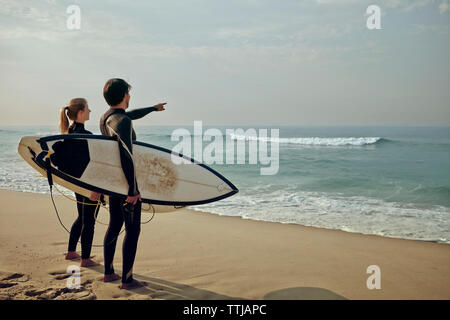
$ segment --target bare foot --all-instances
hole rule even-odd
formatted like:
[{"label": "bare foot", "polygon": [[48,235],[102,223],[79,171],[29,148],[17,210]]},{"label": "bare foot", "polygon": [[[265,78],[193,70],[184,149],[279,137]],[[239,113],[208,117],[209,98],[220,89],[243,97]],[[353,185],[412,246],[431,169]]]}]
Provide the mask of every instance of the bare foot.
[{"label": "bare foot", "polygon": [[103,275],[105,276],[99,279],[99,280],[103,282],[110,282],[115,281],[121,279],[121,275],[120,277],[119,275],[114,273],[114,274]]},{"label": "bare foot", "polygon": [[132,289],[139,288],[143,287],[147,285],[147,283],[142,281],[141,282],[136,280],[132,280],[132,282],[128,283],[122,283],[119,287],[120,289],[124,289],[128,290]]},{"label": "bare foot", "polygon": [[99,266],[100,264],[94,261],[89,258],[87,259],[82,259],[81,264],[80,266],[83,267],[88,267]]},{"label": "bare foot", "polygon": [[72,252],[67,252],[65,259],[68,260],[76,260],[81,258],[81,256],[77,253],[74,251]]}]

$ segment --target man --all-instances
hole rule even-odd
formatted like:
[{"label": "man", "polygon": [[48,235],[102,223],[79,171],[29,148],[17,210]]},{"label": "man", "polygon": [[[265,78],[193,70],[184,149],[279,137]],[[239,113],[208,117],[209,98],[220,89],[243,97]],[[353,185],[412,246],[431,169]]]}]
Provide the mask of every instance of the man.
[{"label": "man", "polygon": [[127,112],[125,111],[129,105],[130,96],[129,91],[131,87],[127,82],[121,79],[115,78],[107,81],[104,87],[103,93],[104,97],[110,108],[100,119],[100,130],[103,135],[114,137],[118,142],[120,157],[122,168],[129,186],[127,196],[121,197],[109,196],[110,216],[110,223],[104,239],[104,253],[105,273],[103,281],[107,282],[120,279],[120,276],[114,273],[113,262],[117,239],[123,224],[125,221],[125,237],[123,243],[123,264],[121,289],[128,289],[144,285],[133,278],[132,273],[140,230],[141,216],[141,197],[138,188],[132,151],[133,143],[136,139],[136,135],[133,129],[132,120],[140,119],[152,111],[163,111],[165,103],[161,103],[152,107],[137,109]]}]

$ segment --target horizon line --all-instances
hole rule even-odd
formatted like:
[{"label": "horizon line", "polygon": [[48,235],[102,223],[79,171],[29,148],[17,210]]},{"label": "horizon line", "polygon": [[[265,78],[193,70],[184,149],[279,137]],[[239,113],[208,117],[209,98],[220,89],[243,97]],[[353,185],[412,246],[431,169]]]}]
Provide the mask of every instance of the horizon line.
[{"label": "horizon line", "polygon": [[[268,126],[293,127],[291,126],[300,127],[450,127],[450,123],[444,124],[414,123],[410,124],[398,123],[385,124],[387,123],[373,124],[307,124],[289,124],[265,123],[257,124],[253,123],[243,124],[237,124],[230,123],[226,124],[201,124],[206,127],[215,126],[234,126],[232,127],[241,126]],[[188,124],[138,124],[132,125],[135,127],[164,127],[187,126],[194,126],[193,122]],[[0,127],[29,127],[40,126],[53,127],[58,128],[58,124],[0,124]],[[87,124],[88,127],[92,125]],[[200,121],[199,119],[194,121]]]}]

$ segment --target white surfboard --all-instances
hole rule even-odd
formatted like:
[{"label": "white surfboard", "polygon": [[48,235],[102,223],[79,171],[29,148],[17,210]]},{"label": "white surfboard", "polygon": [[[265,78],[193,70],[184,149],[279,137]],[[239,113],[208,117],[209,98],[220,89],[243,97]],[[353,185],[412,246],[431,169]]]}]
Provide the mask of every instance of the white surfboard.
[{"label": "white surfboard", "polygon": [[[18,152],[26,162],[46,178],[47,170],[51,171],[53,181],[66,188],[87,197],[94,191],[107,195],[126,196],[128,191],[128,184],[121,166],[119,149],[117,141],[109,137],[97,135],[75,134],[42,137],[36,136],[22,137],[18,147]],[[209,167],[181,154],[173,154],[170,150],[157,146],[136,141],[133,145],[133,158],[138,186],[143,202],[143,211],[147,208],[160,212],[173,211],[181,207],[203,204],[223,199],[237,193],[238,189],[229,181],[217,172]],[[175,157],[179,160],[175,164],[171,157]],[[154,208],[150,208],[145,203],[150,204]]]}]

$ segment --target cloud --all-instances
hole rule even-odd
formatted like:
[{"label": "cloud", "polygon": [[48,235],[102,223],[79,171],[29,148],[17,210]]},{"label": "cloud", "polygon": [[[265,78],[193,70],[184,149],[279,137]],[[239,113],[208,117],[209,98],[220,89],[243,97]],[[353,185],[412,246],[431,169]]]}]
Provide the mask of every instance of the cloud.
[{"label": "cloud", "polygon": [[[307,10],[297,19],[290,19],[297,12],[280,9],[273,17],[266,11],[263,20],[242,21],[237,25],[227,22],[206,21],[197,28],[183,28],[184,21],[179,25],[175,24],[170,28],[157,28],[157,22],[139,20],[130,13],[126,14],[116,8],[106,11],[81,6],[82,12],[81,30],[67,30],[65,25],[67,17],[66,6],[53,1],[41,2],[22,0],[15,2],[0,0],[0,13],[17,19],[14,23],[0,22],[0,39],[35,39],[55,43],[64,47],[92,50],[92,54],[106,55],[121,59],[175,59],[182,60],[192,58],[201,61],[208,59],[212,63],[240,66],[245,62],[252,66],[265,64],[294,65],[305,63],[344,61],[344,55],[374,54],[378,57],[383,54],[382,41],[377,45],[362,45],[361,33],[363,29],[360,16],[345,7],[345,20],[332,8],[325,8],[328,3],[337,5],[363,2],[372,3],[368,0],[312,0],[309,5],[323,4],[320,15],[309,15]],[[410,10],[433,2],[433,0],[380,0],[380,6]],[[441,0],[441,13],[447,11],[448,0]],[[418,34],[429,30],[419,25],[415,30]],[[165,18],[162,12],[160,19]],[[354,10],[360,10],[354,6]]]},{"label": "cloud", "polygon": [[416,35],[421,35],[425,33],[441,35],[446,35],[450,34],[450,25],[431,25],[413,24],[409,34]]},{"label": "cloud", "polygon": [[[424,7],[428,5],[436,2],[436,0],[379,0],[378,3],[375,3],[371,0],[365,0],[366,5],[375,4],[381,7],[396,8],[406,11],[413,11],[414,9]],[[316,3],[320,5],[325,4],[341,5],[356,4],[356,3],[361,4],[362,0],[315,0]],[[448,0],[442,0],[439,6],[439,10],[441,14],[447,11],[449,6],[448,4]]]},{"label": "cloud", "polygon": [[216,31],[214,36],[219,39],[228,39],[232,38],[245,39],[249,39],[265,37],[269,34],[279,30],[280,26],[268,25],[258,25],[260,26],[242,27],[243,28],[232,27],[220,28]]},{"label": "cloud", "polygon": [[[385,0],[385,5],[390,8],[398,8],[405,11],[413,11],[414,9],[423,7],[436,3],[437,0]],[[439,10],[441,14],[448,10],[448,0],[442,0],[442,1],[439,6]]]},{"label": "cloud", "polygon": [[17,28],[5,29],[0,30],[0,39],[6,40],[21,39],[27,38],[30,39],[36,39],[46,41],[55,41],[60,39],[60,33],[52,31],[40,31],[28,29],[29,28],[15,27]]},{"label": "cloud", "polygon": [[[141,34],[133,27],[133,23],[126,16],[119,19],[112,14],[97,10],[83,10],[84,6],[81,6],[81,30],[68,30],[66,24],[69,15],[66,11],[67,7],[50,0],[43,2],[29,1],[25,0],[17,1],[10,1],[0,0],[0,14],[9,18],[8,21],[0,21],[0,39],[8,40],[11,39],[35,39],[52,42],[59,41],[72,41],[76,39],[84,43],[102,41],[118,41],[130,37],[137,37]],[[114,38],[109,36],[114,34]]]},{"label": "cloud", "polygon": [[344,4],[355,3],[360,2],[360,0],[317,0],[315,1],[319,4]]},{"label": "cloud", "polygon": [[444,2],[443,0],[439,6],[439,10],[441,14],[442,14],[448,11],[449,7],[448,1],[446,0],[444,0]]},{"label": "cloud", "polygon": [[21,21],[34,22],[47,26],[54,22],[55,10],[55,6],[50,6],[42,7],[42,3],[29,1],[12,1],[0,0],[0,14],[8,16],[17,19],[17,21]]}]

